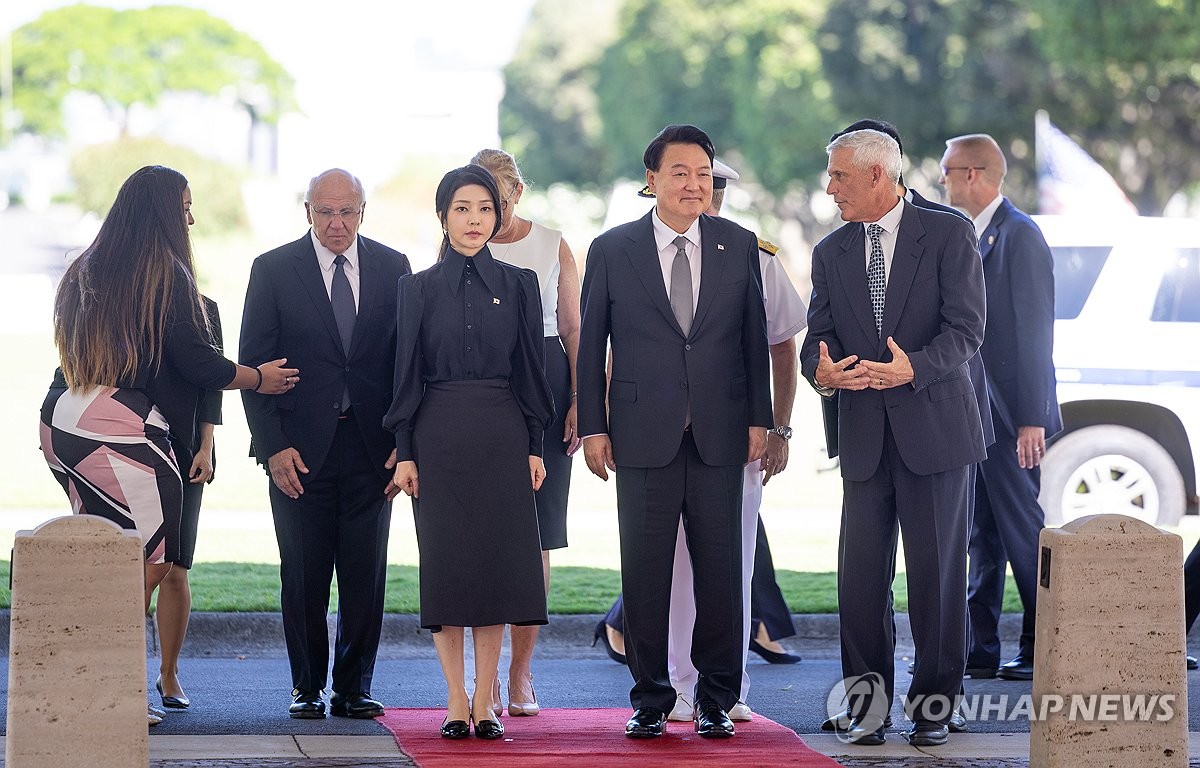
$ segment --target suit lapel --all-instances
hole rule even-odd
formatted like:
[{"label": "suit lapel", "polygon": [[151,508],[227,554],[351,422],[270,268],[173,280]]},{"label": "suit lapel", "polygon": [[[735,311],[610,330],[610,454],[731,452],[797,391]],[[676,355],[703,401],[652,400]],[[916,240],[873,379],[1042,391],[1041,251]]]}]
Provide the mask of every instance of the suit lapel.
[{"label": "suit lapel", "polygon": [[884,313],[880,337],[882,346],[886,344],[886,338],[893,334],[903,311],[916,270],[925,248],[920,244],[925,232],[916,207],[904,201],[904,208],[897,238],[886,289]]},{"label": "suit lapel", "polygon": [[982,235],[978,244],[981,256],[985,261],[999,237],[1000,229],[1009,212],[1011,203],[1005,198],[996,210],[991,220]]},{"label": "suit lapel", "polygon": [[701,275],[699,292],[692,325],[693,332],[700,325],[716,294],[721,283],[722,273],[728,256],[721,238],[722,231],[708,215],[701,215],[700,228],[702,249],[701,258]]},{"label": "suit lapel", "polygon": [[682,336],[682,331],[671,308],[658,256],[658,250],[650,217],[654,214],[653,210],[640,220],[630,238],[626,252],[626,256],[633,272],[638,278],[649,295],[652,303]]},{"label": "suit lapel", "polygon": [[356,321],[350,349],[347,353],[348,358],[359,346],[362,338],[368,331],[367,327],[369,323],[361,321],[369,317],[382,289],[379,264],[372,250],[365,239],[360,236],[357,239],[358,249],[359,291]]},{"label": "suit lapel", "polygon": [[868,337],[877,336],[867,280],[866,267],[865,233],[862,223],[854,223],[844,227],[840,245],[841,251],[835,263],[849,306]]},{"label": "suit lapel", "polygon": [[330,299],[322,277],[318,260],[311,239],[311,235],[306,235],[301,241],[301,246],[296,255],[295,268],[301,283],[307,292],[316,311],[337,349],[341,349],[340,335],[332,310]]}]

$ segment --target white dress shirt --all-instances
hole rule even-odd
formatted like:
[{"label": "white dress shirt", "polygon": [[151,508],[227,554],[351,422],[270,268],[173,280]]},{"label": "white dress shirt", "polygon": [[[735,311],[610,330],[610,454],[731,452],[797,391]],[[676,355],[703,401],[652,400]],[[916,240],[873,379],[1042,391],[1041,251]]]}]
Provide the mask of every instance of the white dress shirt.
[{"label": "white dress shirt", "polygon": [[884,231],[880,234],[880,241],[884,257],[885,279],[885,286],[890,274],[898,230],[903,215],[903,201],[898,197],[896,205],[876,222],[864,222],[865,246],[865,258],[868,271],[870,262],[871,250],[871,238],[866,232],[866,227],[873,223],[880,225]]},{"label": "white dress shirt", "polygon": [[977,240],[981,240],[983,232],[987,229],[996,211],[999,207],[1004,199],[1002,195],[997,195],[978,215],[972,219],[976,234]]},{"label": "white dress shirt", "polygon": [[[331,289],[335,266],[335,260],[337,255],[320,243],[314,232],[310,230],[310,234],[317,256],[327,294],[331,298]],[[359,302],[360,271],[358,266],[357,237],[355,237],[351,245],[344,253],[346,260],[344,271],[349,282],[357,309]]]}]

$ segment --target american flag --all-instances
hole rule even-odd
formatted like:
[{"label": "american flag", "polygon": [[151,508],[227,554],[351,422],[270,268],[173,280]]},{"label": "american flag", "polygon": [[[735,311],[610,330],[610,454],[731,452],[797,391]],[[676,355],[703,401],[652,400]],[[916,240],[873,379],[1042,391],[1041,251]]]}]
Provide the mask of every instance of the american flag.
[{"label": "american flag", "polygon": [[1035,121],[1035,153],[1038,179],[1039,209],[1041,214],[1137,215],[1137,210],[1110,174],[1076,143],[1051,123],[1045,111],[1037,111]]}]

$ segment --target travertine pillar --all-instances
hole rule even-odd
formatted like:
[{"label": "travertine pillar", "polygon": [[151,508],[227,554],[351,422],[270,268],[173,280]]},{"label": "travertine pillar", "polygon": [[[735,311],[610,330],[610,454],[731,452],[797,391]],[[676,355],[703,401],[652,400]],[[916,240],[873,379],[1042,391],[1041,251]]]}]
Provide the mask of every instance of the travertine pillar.
[{"label": "travertine pillar", "polygon": [[54,519],[31,531],[18,531],[13,552],[9,680],[5,758],[6,768],[131,768],[148,765],[148,750],[143,552],[139,536],[97,516],[81,515]]},{"label": "travertine pillar", "polygon": [[1034,768],[1121,768],[1186,767],[1188,763],[1188,719],[1181,538],[1135,519],[1119,515],[1099,515],[1078,519],[1060,528],[1041,531],[1032,709],[1046,716],[1031,723],[1030,765]]}]

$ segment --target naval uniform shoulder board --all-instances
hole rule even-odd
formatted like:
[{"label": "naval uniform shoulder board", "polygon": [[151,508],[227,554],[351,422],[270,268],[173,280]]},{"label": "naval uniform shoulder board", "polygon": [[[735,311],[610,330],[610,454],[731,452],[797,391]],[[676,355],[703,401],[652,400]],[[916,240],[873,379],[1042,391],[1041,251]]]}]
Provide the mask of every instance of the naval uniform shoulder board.
[{"label": "naval uniform shoulder board", "polygon": [[758,240],[758,248],[774,257],[780,249],[778,246],[764,239],[760,238]]}]

